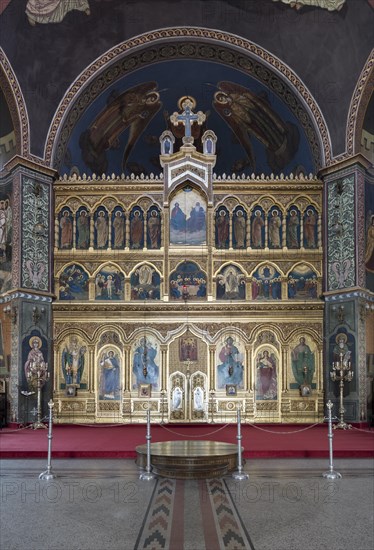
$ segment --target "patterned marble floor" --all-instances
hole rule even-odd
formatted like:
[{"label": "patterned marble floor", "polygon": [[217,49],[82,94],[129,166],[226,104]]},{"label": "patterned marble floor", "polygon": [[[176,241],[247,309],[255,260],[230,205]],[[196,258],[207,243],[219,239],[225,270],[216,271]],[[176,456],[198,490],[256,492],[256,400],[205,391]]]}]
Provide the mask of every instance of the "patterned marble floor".
[{"label": "patterned marble floor", "polygon": [[249,475],[249,480],[237,481],[231,476],[209,480],[174,480],[163,478],[145,481],[139,479],[139,471],[132,460],[106,460],[60,459],[52,462],[52,470],[58,476],[48,483],[37,478],[47,465],[41,460],[4,460],[0,463],[1,485],[0,550],[138,550],[142,549],[197,550],[343,550],[353,548],[357,550],[371,550],[374,546],[373,522],[374,504],[374,461],[370,459],[338,459],[333,467],[343,475],[342,480],[328,481],[321,476],[329,467],[327,460],[294,459],[260,460],[247,461],[244,469]]}]

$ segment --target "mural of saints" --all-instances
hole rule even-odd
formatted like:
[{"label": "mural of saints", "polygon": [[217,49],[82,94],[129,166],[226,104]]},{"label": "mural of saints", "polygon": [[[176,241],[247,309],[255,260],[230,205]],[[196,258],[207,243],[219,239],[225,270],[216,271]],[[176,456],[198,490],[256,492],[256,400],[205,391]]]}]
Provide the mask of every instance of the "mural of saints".
[{"label": "mural of saints", "polygon": [[122,210],[118,209],[112,214],[112,225],[113,229],[112,236],[112,248],[116,249],[120,249],[124,247],[125,241],[125,218]]},{"label": "mural of saints", "polygon": [[161,224],[160,215],[157,209],[153,209],[148,212],[147,223],[148,232],[147,237],[147,247],[153,249],[159,249],[161,245]]},{"label": "mural of saints", "polygon": [[256,400],[277,400],[277,366],[275,354],[268,350],[265,350],[257,355],[256,362]]},{"label": "mural of saints", "polygon": [[193,262],[184,261],[183,263],[179,265],[175,271],[171,273],[169,282],[170,286],[170,298],[173,300],[184,300],[188,299],[199,300],[206,300],[206,290],[207,278],[205,273],[199,269],[198,265]]},{"label": "mural of saints", "polygon": [[265,266],[259,267],[253,275],[252,282],[252,299],[254,300],[281,299],[281,275],[272,265],[266,265]]},{"label": "mural of saints", "polygon": [[63,348],[61,359],[62,363],[62,370],[66,385],[73,384],[82,387],[81,382],[84,369],[85,359],[85,354],[87,350],[86,346],[82,345],[77,337],[72,337],[68,345]]},{"label": "mural of saints", "polygon": [[227,384],[235,384],[239,388],[243,388],[243,375],[244,367],[243,363],[244,355],[243,350],[241,350],[240,345],[235,343],[233,337],[229,336],[224,339],[217,347],[217,356],[216,360],[217,368],[217,389],[225,389]]},{"label": "mural of saints", "polygon": [[289,213],[287,220],[286,239],[288,249],[289,248],[300,248],[300,238],[299,234],[300,230],[300,222],[299,215],[298,211],[294,208],[292,208]]},{"label": "mural of saints", "polygon": [[144,226],[143,213],[140,208],[134,208],[130,215],[130,249],[139,249],[143,248],[144,244]]},{"label": "mural of saints", "polygon": [[131,285],[131,300],[160,300],[160,275],[153,267],[147,264],[143,264],[136,269],[131,275],[130,279]]},{"label": "mural of saints", "polygon": [[309,249],[317,247],[317,215],[316,211],[312,208],[308,208],[304,217],[304,246]]},{"label": "mural of saints", "polygon": [[269,214],[268,221],[269,247],[270,248],[281,248],[282,233],[281,229],[282,225],[282,221],[278,211],[279,210],[275,209]]},{"label": "mural of saints", "polygon": [[217,211],[216,216],[215,224],[216,238],[216,247],[220,249],[223,248],[229,248],[229,212],[224,208],[222,208]]},{"label": "mural of saints", "polygon": [[59,277],[59,300],[72,300],[77,299],[84,300],[88,299],[88,275],[83,268],[75,264],[66,267]]},{"label": "mural of saints", "polygon": [[139,384],[151,384],[152,388],[157,390],[159,387],[159,367],[158,363],[159,359],[159,352],[157,343],[153,338],[147,337],[141,337],[138,342],[136,342],[133,349],[132,360],[133,381],[132,385],[133,389],[137,388]]},{"label": "mural of saints", "polygon": [[99,400],[116,400],[120,399],[120,362],[118,354],[113,350],[102,352],[99,363]]},{"label": "mural of saints", "polygon": [[300,337],[299,342],[291,352],[291,356],[292,368],[293,374],[296,381],[299,385],[306,384],[311,385],[315,369],[315,359],[314,354],[309,346],[306,341],[305,337]]},{"label": "mural of saints", "polygon": [[287,282],[288,292],[288,299],[297,299],[306,300],[317,299],[317,275],[309,266],[300,264],[289,273]]},{"label": "mural of saints", "polygon": [[64,209],[62,213],[60,219],[60,249],[68,249],[72,248],[73,242],[73,222],[71,213],[68,209]]},{"label": "mural of saints", "polygon": [[233,242],[234,248],[240,249],[245,247],[246,237],[246,215],[243,209],[239,208],[234,212],[233,221],[233,238],[234,236]]},{"label": "mural of saints", "polygon": [[256,209],[252,218],[251,227],[252,247],[257,249],[258,248],[264,248],[264,229],[265,223],[261,209]]},{"label": "mural of saints", "polygon": [[82,209],[77,213],[77,217],[76,221],[77,225],[77,237],[76,235],[77,247],[79,249],[88,249],[90,242],[90,218],[86,210]]},{"label": "mural of saints", "polygon": [[95,300],[116,300],[123,299],[124,277],[122,273],[120,273],[118,269],[109,267],[101,270],[96,276],[95,281]]},{"label": "mural of saints", "polygon": [[217,276],[217,290],[216,295],[217,299],[236,300],[245,299],[245,275],[235,266],[231,265],[224,268]]},{"label": "mural of saints", "polygon": [[[38,384],[37,377],[35,367],[37,366],[42,368],[40,369],[46,373],[48,366],[44,359],[42,348],[42,341],[40,337],[34,334],[29,340],[30,350],[24,365],[24,371],[28,387],[32,390],[36,392]],[[46,381],[46,377],[41,377],[43,383]]]},{"label": "mural of saints", "polygon": [[107,248],[108,244],[108,219],[106,211],[100,210],[96,213],[95,226],[95,240],[96,248],[101,249]]},{"label": "mural of saints", "polygon": [[187,186],[177,193],[170,204],[170,244],[195,245],[206,244],[206,206],[205,201],[199,193]]}]

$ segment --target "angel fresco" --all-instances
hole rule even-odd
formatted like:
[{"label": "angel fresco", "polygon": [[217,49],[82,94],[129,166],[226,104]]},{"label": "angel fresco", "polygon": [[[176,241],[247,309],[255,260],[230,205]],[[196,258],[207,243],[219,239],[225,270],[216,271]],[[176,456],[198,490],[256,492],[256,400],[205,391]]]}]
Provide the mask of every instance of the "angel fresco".
[{"label": "angel fresco", "polygon": [[293,158],[298,149],[300,136],[297,127],[292,123],[283,121],[272,107],[266,95],[256,95],[247,88],[235,83],[222,81],[218,83],[218,91],[214,94],[213,105],[216,110],[231,128],[245,150],[253,170],[256,169],[254,152],[251,140],[252,136],[258,140],[266,149],[267,158],[269,165],[274,172],[284,169]]},{"label": "angel fresco", "polygon": [[160,94],[156,90],[157,82],[146,82],[131,88],[117,96],[113,93],[109,96],[106,106],[92,122],[90,126],[80,135],[79,142],[82,153],[82,158],[86,165],[95,173],[101,174],[107,172],[108,164],[106,151],[118,146],[120,137],[125,130],[129,129],[129,136],[124,150],[122,162],[123,169],[125,169],[129,156],[136,142],[149,123],[161,107]]}]

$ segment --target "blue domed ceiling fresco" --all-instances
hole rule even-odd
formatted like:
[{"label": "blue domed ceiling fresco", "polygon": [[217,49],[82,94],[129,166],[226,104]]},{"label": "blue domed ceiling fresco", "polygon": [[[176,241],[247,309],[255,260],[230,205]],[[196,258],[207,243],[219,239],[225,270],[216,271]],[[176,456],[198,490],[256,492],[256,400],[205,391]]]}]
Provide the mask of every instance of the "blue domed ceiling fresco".
[{"label": "blue domed ceiling fresco", "polygon": [[189,59],[182,61],[178,59],[146,66],[119,78],[94,98],[87,107],[75,112],[75,120],[71,127],[70,135],[63,146],[59,145],[59,157],[55,165],[61,174],[75,172],[88,174],[158,174],[162,171],[159,161],[160,148],[159,137],[165,129],[171,130],[176,138],[175,151],[182,144],[183,128],[172,126],[168,117],[178,110],[178,101],[185,96],[194,98],[196,105],[195,111],[202,111],[207,115],[203,126],[193,125],[194,145],[201,151],[200,136],[208,129],[214,131],[217,136],[217,163],[215,169],[216,174],[266,174],[315,173],[318,168],[307,137],[305,127],[296,116],[291,107],[297,102],[290,94],[286,95],[288,104],[271,89],[255,78],[234,68],[213,62]]}]

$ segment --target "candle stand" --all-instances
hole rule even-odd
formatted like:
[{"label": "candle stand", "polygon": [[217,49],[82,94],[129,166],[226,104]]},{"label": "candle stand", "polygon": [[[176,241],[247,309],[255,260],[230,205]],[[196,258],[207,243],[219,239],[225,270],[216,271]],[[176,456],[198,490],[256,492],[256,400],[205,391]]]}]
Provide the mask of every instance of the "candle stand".
[{"label": "candle stand", "polygon": [[340,396],[340,406],[339,404],[340,421],[336,424],[334,424],[334,429],[350,429],[353,427],[344,421],[344,415],[345,411],[343,403],[344,382],[351,382],[353,378],[353,373],[351,370],[351,363],[346,354],[340,353],[339,361],[333,362],[332,367],[334,371],[330,372],[331,380],[339,382]]},{"label": "candle stand", "polygon": [[29,386],[33,388],[36,387],[37,393],[37,420],[32,425],[32,429],[47,429],[47,427],[42,421],[42,402],[41,397],[42,389],[46,381],[49,379],[48,364],[43,361],[35,361],[30,364],[29,370],[27,374]]}]

